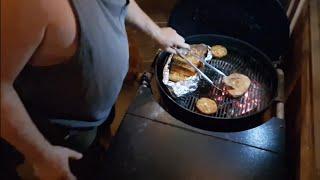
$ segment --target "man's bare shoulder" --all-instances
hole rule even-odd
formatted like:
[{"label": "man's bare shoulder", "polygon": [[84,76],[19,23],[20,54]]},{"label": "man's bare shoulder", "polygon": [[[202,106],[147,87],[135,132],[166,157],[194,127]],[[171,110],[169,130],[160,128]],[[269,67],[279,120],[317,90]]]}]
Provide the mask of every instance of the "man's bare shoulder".
[{"label": "man's bare shoulder", "polygon": [[1,0],[1,10],[2,14],[6,15],[5,18],[24,19],[28,19],[30,23],[31,22],[48,22],[56,18],[56,16],[62,16],[64,7],[68,2],[68,0]]}]

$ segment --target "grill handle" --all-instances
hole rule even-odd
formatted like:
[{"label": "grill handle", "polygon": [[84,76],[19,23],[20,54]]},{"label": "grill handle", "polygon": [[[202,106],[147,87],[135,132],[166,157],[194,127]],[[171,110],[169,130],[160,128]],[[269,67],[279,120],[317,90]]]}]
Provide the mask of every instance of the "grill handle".
[{"label": "grill handle", "polygon": [[160,55],[163,51],[162,49],[158,49],[156,53],[156,55],[151,65],[151,68],[154,69],[155,67],[156,62]]},{"label": "grill handle", "polygon": [[276,106],[276,117],[280,119],[284,119],[285,118],[284,115],[285,114],[284,111],[285,111],[284,106],[284,73],[282,69],[276,68],[278,79],[278,84],[277,95],[276,99],[275,99],[277,103]]},{"label": "grill handle", "polygon": [[145,87],[151,88],[149,87],[151,87],[151,83],[152,73],[149,72],[145,72],[141,75],[140,80],[140,86]]}]

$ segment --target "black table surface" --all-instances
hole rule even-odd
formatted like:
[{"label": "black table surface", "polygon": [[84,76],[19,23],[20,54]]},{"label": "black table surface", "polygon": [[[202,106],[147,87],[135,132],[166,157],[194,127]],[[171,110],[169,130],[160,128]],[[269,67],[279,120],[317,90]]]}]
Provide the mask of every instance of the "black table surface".
[{"label": "black table surface", "polygon": [[164,110],[159,105],[152,97],[150,90],[142,87],[139,90],[136,98],[130,107],[122,122],[111,146],[108,152],[107,162],[104,167],[103,177],[109,179],[139,179],[156,180],[171,179],[176,180],[195,179],[204,180],[208,179],[212,180],[251,179],[286,179],[285,150],[285,135],[284,120],[274,118],[260,126],[246,131],[229,133],[210,132],[189,126],[175,119]]}]

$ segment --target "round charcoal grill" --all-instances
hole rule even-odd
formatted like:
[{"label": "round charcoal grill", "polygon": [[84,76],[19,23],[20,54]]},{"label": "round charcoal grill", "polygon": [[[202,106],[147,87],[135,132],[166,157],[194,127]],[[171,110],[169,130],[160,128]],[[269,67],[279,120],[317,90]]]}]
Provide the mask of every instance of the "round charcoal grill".
[{"label": "round charcoal grill", "polygon": [[[213,65],[228,75],[235,72],[247,75],[251,80],[251,84],[249,90],[242,96],[238,98],[234,98],[228,95],[226,91],[221,91],[213,87],[202,79],[199,81],[197,90],[180,97],[174,96],[162,82],[163,76],[163,68],[170,54],[163,52],[159,53],[154,62],[155,74],[155,78],[159,93],[160,103],[171,115],[184,122],[193,126],[208,130],[221,131],[236,131],[248,129],[255,127],[263,123],[267,111],[271,106],[276,96],[277,88],[277,75],[276,71],[268,57],[256,48],[245,42],[231,37],[216,35],[196,35],[186,38],[187,43],[192,44],[204,43],[210,46],[219,44],[225,46],[228,50],[228,55],[219,59],[212,59],[209,63]],[[196,109],[195,104],[200,97],[208,97],[216,101],[218,105],[218,111],[212,115],[206,115],[202,114]],[[214,83],[224,89],[226,89],[222,82],[223,77],[212,70],[205,67],[204,72]]]}]

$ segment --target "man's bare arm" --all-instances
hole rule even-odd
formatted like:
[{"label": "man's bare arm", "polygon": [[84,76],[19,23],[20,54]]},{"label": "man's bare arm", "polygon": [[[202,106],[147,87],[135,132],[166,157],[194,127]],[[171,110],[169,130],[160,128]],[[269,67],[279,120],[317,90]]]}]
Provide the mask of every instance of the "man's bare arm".
[{"label": "man's bare arm", "polygon": [[[32,13],[30,13],[22,7],[23,0],[20,5],[15,4],[20,2],[8,0],[3,0],[1,3],[1,137],[5,139],[13,145],[29,159],[36,160],[49,146],[49,144],[41,134],[31,120],[17,94],[13,87],[13,83],[16,77],[28,61],[40,43],[44,35],[46,26],[45,17],[32,17]],[[28,18],[31,21],[24,21]],[[29,23],[34,23],[31,25],[27,24]]]},{"label": "man's bare arm", "polygon": [[128,22],[136,26],[147,34],[149,35],[157,41],[163,48],[169,52],[175,53],[175,50],[171,47],[180,47],[189,48],[189,45],[185,43],[185,42],[184,38],[177,34],[176,31],[171,28],[161,28],[146,15],[134,0],[130,0],[130,2],[128,6],[128,14],[126,18],[127,22]]},{"label": "man's bare arm", "polygon": [[1,0],[1,137],[3,138],[24,154],[25,158],[33,164],[35,168],[38,168],[40,173],[37,175],[42,179],[55,179],[59,178],[74,179],[69,169],[68,158],[81,158],[81,154],[75,152],[65,148],[51,145],[39,131],[32,121],[13,87],[13,83],[19,73],[30,59],[44,38],[48,22],[48,13],[44,7],[48,5],[42,5],[40,0]]}]

